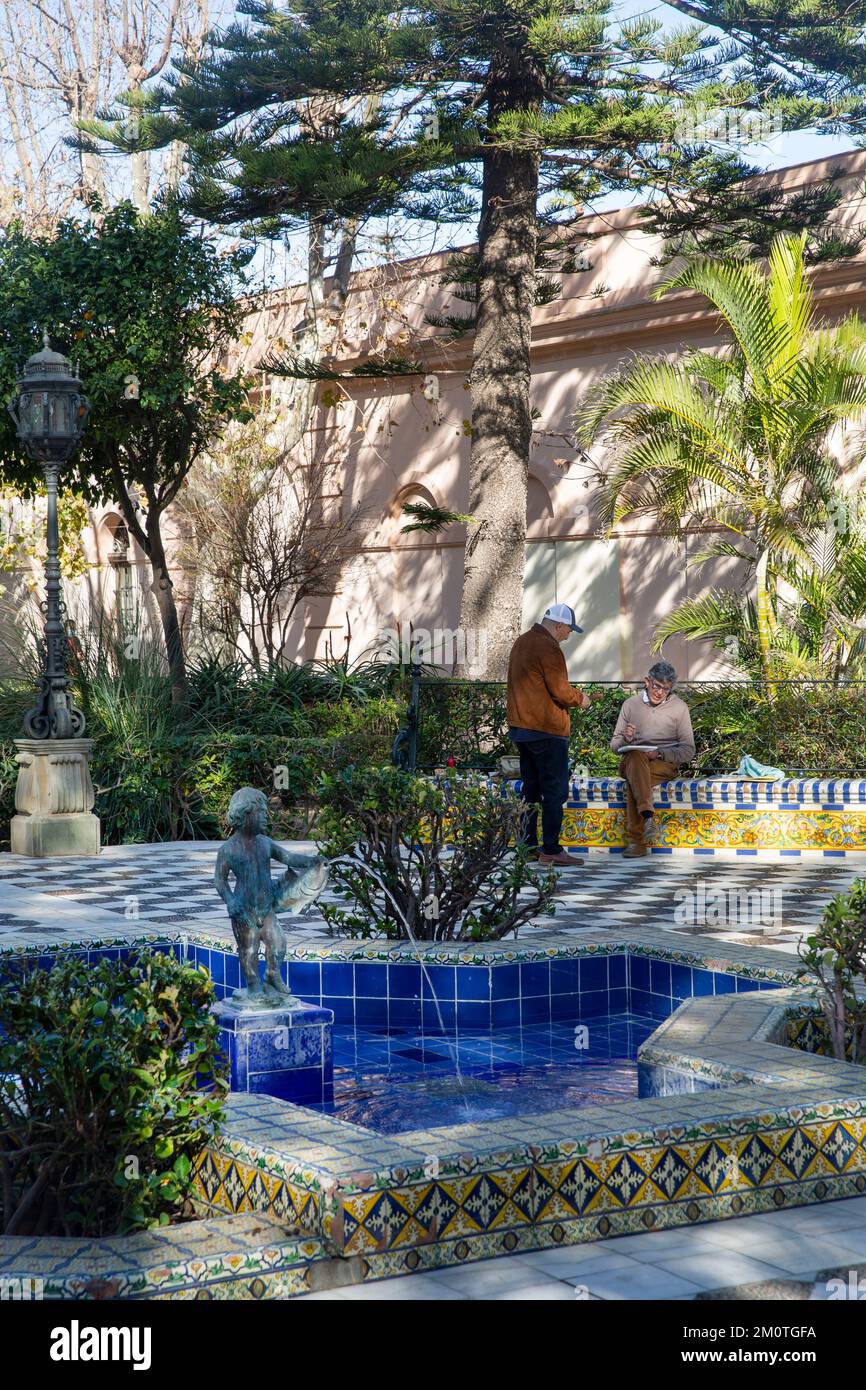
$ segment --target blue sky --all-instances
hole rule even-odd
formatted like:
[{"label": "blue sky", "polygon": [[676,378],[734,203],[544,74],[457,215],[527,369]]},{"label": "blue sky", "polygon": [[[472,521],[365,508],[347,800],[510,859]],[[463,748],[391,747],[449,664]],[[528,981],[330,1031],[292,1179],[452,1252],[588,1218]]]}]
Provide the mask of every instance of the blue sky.
[{"label": "blue sky", "polygon": [[[817,130],[782,133],[761,144],[743,148],[744,157],[769,170],[788,166],[851,150],[855,146],[850,136],[822,135]],[[617,7],[617,12],[622,18],[648,14],[665,24],[665,28],[683,28],[691,23],[690,18],[665,3],[648,5],[640,0],[623,0]]]}]

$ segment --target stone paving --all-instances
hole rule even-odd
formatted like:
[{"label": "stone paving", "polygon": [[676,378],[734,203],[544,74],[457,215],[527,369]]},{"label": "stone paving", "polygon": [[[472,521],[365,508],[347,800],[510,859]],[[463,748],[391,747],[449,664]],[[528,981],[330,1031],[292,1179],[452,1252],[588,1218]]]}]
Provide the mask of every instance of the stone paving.
[{"label": "stone paving", "polygon": [[[857,858],[830,859],[817,852],[792,859],[719,853],[709,858],[686,854],[623,862],[618,855],[590,852],[582,867],[560,871],[557,912],[520,930],[523,945],[541,928],[547,938],[572,938],[575,930],[603,927],[628,928],[661,927],[687,938],[710,936],[738,944],[760,945],[792,954],[802,934],[815,925],[828,898],[848,885],[860,870]],[[182,843],[107,847],[97,859],[65,858],[41,861],[0,853],[0,946],[134,934],[145,928],[207,927],[230,935],[227,917],[212,885],[216,842]],[[299,943],[330,940],[330,930],[315,908],[300,919],[283,919],[292,940]],[[312,850],[312,844],[296,842],[291,848]]]},{"label": "stone paving", "polygon": [[866,1274],[866,1197],[689,1227],[607,1239],[596,1243],[510,1256],[476,1264],[306,1295],[307,1300],[562,1300],[701,1300],[714,1293],[730,1298],[827,1300],[838,1286],[828,1285],[832,1276],[852,1286]]},{"label": "stone paving", "polygon": [[[481,1263],[308,1295],[312,1298],[344,1300],[544,1300],[701,1299],[722,1291],[727,1298],[828,1298],[827,1271],[851,1270],[866,1262],[866,1196],[832,1203],[693,1227],[609,1239],[599,1243],[505,1257]],[[583,866],[560,873],[558,913],[520,930],[521,945],[538,935],[565,940],[584,929],[616,928],[618,936],[653,925],[693,939],[699,936],[757,945],[791,955],[802,935],[815,925],[828,898],[849,885],[861,869],[857,858],[829,859],[818,853],[789,860],[718,853],[709,861],[692,855],[654,857],[626,863],[611,854],[589,854]],[[211,883],[217,843],[195,843],[107,847],[95,861],[76,858],[39,861],[0,854],[0,948],[139,935],[145,929],[199,927],[230,936],[228,921]],[[330,931],[318,912],[285,924],[295,945],[330,940]]]}]

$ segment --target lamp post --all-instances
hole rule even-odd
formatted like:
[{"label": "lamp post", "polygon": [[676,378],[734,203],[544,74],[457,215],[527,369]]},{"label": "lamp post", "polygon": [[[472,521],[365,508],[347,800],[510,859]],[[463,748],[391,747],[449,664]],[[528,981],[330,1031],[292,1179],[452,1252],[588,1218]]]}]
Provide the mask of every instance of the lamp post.
[{"label": "lamp post", "polygon": [[27,359],[17,396],[9,407],[20,439],[29,457],[42,464],[47,490],[47,527],[45,623],[42,678],[38,702],[24,717],[24,733],[31,739],[66,739],[84,734],[85,716],[71,705],[66,672],[67,639],[61,590],[57,502],[59,467],[79,448],[89,407],[68,359],[50,349],[48,334],[44,333],[44,349]]},{"label": "lamp post", "polygon": [[91,814],[94,798],[88,763],[92,742],[83,738],[85,719],[72,703],[66,672],[67,638],[61,589],[57,500],[60,467],[80,445],[89,408],[80,381],[67,358],[51,350],[46,331],[43,349],[27,359],[14,401],[9,406],[20,439],[29,457],[42,464],[47,492],[46,598],[42,605],[45,618],[41,684],[36,703],[23,718],[25,739],[17,740],[19,772],[16,794],[16,815],[12,821],[12,852],[35,856],[99,852],[99,820]]}]

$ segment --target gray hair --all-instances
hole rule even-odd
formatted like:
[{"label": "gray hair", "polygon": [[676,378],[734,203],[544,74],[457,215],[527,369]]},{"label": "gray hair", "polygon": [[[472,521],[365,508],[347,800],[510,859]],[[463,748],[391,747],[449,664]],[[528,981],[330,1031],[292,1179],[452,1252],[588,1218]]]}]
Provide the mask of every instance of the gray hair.
[{"label": "gray hair", "polygon": [[657,681],[670,683],[672,687],[676,683],[677,675],[675,668],[670,662],[664,661],[659,661],[652,666],[648,672],[648,678]]},{"label": "gray hair", "polygon": [[255,788],[247,786],[240,789],[233,794],[230,800],[226,817],[228,825],[233,828],[242,827],[247,817],[261,810],[268,814],[268,803],[264,793]]}]

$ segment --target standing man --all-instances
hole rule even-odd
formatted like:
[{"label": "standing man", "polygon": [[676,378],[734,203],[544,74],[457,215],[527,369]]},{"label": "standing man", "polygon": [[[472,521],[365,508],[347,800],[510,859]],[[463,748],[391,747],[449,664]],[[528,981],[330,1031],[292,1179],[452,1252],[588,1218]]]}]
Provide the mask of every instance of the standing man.
[{"label": "standing man", "polygon": [[523,818],[522,840],[531,851],[538,848],[538,802],[541,806],[542,844],[537,862],[565,867],[580,866],[583,861],[562,849],[559,838],[563,817],[563,805],[568,796],[570,708],[589,708],[591,700],[569,682],[561,644],[574,632],[583,632],[575,620],[574,610],[563,602],[550,604],[541,620],[515,641],[509,657],[507,703],[509,736],[519,750],[523,800],[528,806]]},{"label": "standing man", "polygon": [[629,697],[623,704],[610,746],[617,753],[625,744],[638,743],[650,745],[649,751],[629,751],[622,755],[618,772],[626,781],[627,824],[629,843],[623,854],[624,858],[644,857],[647,853],[647,845],[655,838],[656,826],[653,811],[653,789],[655,785],[676,776],[680,765],[691,761],[695,753],[695,744],[688,706],[672,692],[677,677],[675,669],[669,662],[661,661],[651,667],[646,677],[642,694]]}]

